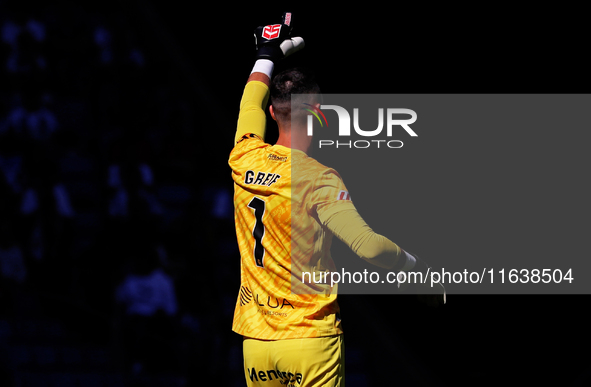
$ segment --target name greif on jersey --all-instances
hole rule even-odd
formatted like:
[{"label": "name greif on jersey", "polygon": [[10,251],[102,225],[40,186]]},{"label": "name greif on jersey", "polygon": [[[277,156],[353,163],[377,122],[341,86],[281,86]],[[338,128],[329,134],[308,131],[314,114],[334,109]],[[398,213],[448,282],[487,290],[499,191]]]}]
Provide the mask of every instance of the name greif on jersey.
[{"label": "name greif on jersey", "polygon": [[245,174],[244,181],[245,184],[259,185],[266,186],[270,186],[276,183],[281,177],[281,175],[273,173],[259,171],[247,170]]}]

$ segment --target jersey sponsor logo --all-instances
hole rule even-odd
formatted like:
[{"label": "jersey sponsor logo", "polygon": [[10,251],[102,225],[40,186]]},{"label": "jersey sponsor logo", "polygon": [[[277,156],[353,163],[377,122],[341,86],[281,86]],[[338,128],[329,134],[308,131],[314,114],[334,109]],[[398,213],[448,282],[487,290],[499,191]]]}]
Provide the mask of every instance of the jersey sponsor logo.
[{"label": "jersey sponsor logo", "polygon": [[285,318],[288,317],[288,314],[283,312],[270,311],[266,310],[259,309],[258,312],[262,314],[260,315],[270,316],[274,316],[281,317]]},{"label": "jersey sponsor logo", "polygon": [[241,307],[249,303],[254,299],[255,304],[260,307],[266,307],[274,309],[282,309],[289,306],[292,310],[296,308],[285,298],[281,298],[268,296],[267,297],[266,301],[263,296],[261,296],[257,293],[252,293],[249,288],[245,286],[241,286],[239,296]]},{"label": "jersey sponsor logo", "polygon": [[259,300],[259,294],[255,294],[255,301],[258,306],[263,307],[267,306],[268,307],[275,309],[277,308],[282,309],[287,306],[291,307],[292,309],[296,309],[295,308],[287,299],[283,298],[283,299],[275,297],[273,301],[271,296],[267,296],[266,304],[261,303]]},{"label": "jersey sponsor logo", "polygon": [[269,154],[268,157],[269,160],[274,161],[286,162],[288,158],[288,156],[280,156],[273,154]]},{"label": "jersey sponsor logo", "polygon": [[276,38],[279,37],[280,32],[281,28],[281,24],[275,24],[273,25],[268,25],[263,28],[262,36],[266,39],[271,40]]},{"label": "jersey sponsor logo", "polygon": [[270,186],[276,183],[282,176],[274,173],[248,170],[245,174],[244,183],[247,184],[266,186]]},{"label": "jersey sponsor logo", "polygon": [[262,370],[257,371],[255,367],[247,368],[248,377],[250,378],[251,382],[258,381],[264,382],[276,380],[279,380],[281,384],[287,387],[293,387],[300,386],[304,377],[302,373],[296,373],[281,371],[278,369],[273,369],[264,371]]},{"label": "jersey sponsor logo", "polygon": [[338,194],[337,195],[337,200],[347,200],[351,201],[351,196],[348,192],[344,190],[340,190]]}]

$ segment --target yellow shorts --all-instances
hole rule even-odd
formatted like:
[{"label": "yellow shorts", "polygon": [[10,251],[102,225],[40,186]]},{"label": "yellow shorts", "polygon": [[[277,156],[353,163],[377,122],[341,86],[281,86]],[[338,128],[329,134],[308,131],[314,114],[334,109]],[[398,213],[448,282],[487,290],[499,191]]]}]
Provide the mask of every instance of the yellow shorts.
[{"label": "yellow shorts", "polygon": [[325,337],[277,340],[269,341],[245,338],[243,342],[244,366],[247,386],[276,387],[344,387],[344,348],[343,335]]}]

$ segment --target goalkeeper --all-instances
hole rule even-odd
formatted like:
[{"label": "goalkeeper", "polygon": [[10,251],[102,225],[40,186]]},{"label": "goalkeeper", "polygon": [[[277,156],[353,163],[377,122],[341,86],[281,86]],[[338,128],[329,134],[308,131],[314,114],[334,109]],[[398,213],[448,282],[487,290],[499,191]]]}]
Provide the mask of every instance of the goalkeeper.
[{"label": "goalkeeper", "polygon": [[[344,343],[336,289],[326,284],[305,284],[292,281],[302,271],[326,273],[335,269],[330,250],[332,235],[336,236],[349,246],[359,257],[374,265],[396,271],[427,271],[427,265],[385,237],[374,232],[360,217],[340,176],[336,171],[321,164],[307,155],[311,140],[307,135],[305,125],[298,125],[291,111],[291,94],[309,94],[308,104],[320,106],[314,98],[320,91],[313,77],[305,70],[293,69],[282,72],[271,79],[276,62],[302,49],[305,43],[301,37],[292,37],[292,14],[286,12],[281,23],[259,27],[255,30],[256,58],[241,99],[234,147],[229,158],[234,184],[235,225],[241,258],[241,282],[234,313],[233,330],[244,337],[243,346],[245,376],[248,386],[344,386]],[[270,115],[278,124],[279,136],[275,146],[265,143],[266,116],[265,111],[270,97]],[[293,166],[307,173],[291,176]]]}]

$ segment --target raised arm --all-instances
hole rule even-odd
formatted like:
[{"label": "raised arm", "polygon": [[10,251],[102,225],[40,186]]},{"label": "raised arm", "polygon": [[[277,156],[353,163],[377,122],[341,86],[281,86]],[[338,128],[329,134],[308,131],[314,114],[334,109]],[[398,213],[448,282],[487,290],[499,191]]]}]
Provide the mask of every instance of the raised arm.
[{"label": "raised arm", "polygon": [[291,37],[292,25],[292,18],[291,13],[284,13],[281,24],[277,24],[258,27],[254,32],[257,51],[254,65],[245,87],[241,101],[237,129],[235,137],[235,143],[239,141],[245,134],[252,133],[264,140],[265,135],[266,121],[265,109],[268,102],[270,82],[275,62],[290,55],[304,47],[304,40],[300,37]]},{"label": "raised arm", "polygon": [[266,117],[265,110],[269,96],[269,87],[270,79],[273,68],[273,62],[263,59],[258,59],[244,89],[240,104],[240,108],[235,139],[235,144],[245,135],[251,133],[256,135],[264,140],[266,127]]}]

